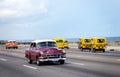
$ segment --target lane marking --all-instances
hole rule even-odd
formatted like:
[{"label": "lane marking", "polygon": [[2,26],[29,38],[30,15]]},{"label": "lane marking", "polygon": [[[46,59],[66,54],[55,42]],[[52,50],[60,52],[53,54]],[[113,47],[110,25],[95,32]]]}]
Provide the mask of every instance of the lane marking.
[{"label": "lane marking", "polygon": [[34,69],[36,70],[37,68],[31,66],[25,65],[22,66],[29,68]]},{"label": "lane marking", "polygon": [[117,58],[113,58],[102,56],[92,55],[90,55],[86,56],[88,55],[83,55],[79,56],[78,54],[67,54],[68,57],[75,58],[87,59],[91,60],[95,60],[108,61],[108,60],[111,61],[115,61],[116,59]]},{"label": "lane marking", "polygon": [[69,62],[67,63],[78,65],[86,65],[82,63],[81,63]]},{"label": "lane marking", "polygon": [[117,61],[120,61],[120,59],[117,59]]},{"label": "lane marking", "polygon": [[14,54],[14,56],[18,54],[14,53],[12,53],[13,56]]},{"label": "lane marking", "polygon": [[0,59],[2,61],[7,61],[7,59],[1,58]]}]

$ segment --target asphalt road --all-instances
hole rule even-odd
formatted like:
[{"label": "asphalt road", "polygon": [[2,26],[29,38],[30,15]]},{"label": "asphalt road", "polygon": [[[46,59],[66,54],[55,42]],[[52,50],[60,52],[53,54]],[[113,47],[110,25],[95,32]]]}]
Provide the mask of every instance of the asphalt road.
[{"label": "asphalt road", "polygon": [[108,51],[104,53],[100,52],[94,53],[87,51],[81,52],[80,50],[76,49],[68,49],[70,50],[65,49],[67,53],[68,58],[67,59],[65,63],[66,64],[61,65],[54,63],[50,63],[44,64],[40,66],[37,66],[34,62],[33,64],[29,64],[28,65],[27,60],[24,56],[24,50],[23,53],[19,52],[14,52],[17,51],[15,49],[13,53],[12,50],[9,50],[9,53],[8,50],[4,51],[0,51],[0,77],[120,77],[120,52],[113,51],[115,52]]}]

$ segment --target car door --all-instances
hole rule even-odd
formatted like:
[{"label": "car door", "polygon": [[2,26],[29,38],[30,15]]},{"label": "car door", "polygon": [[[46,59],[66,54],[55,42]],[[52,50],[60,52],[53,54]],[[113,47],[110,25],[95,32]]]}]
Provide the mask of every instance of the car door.
[{"label": "car door", "polygon": [[36,60],[36,43],[34,43],[32,44],[31,53],[31,58],[32,60]]}]

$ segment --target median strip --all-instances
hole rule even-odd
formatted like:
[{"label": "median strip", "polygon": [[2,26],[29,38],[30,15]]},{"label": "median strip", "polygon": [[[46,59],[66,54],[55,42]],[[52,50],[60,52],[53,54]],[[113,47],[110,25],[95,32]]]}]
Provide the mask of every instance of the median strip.
[{"label": "median strip", "polygon": [[0,59],[2,61],[7,61],[7,59],[1,58]]},{"label": "median strip", "polygon": [[34,69],[36,70],[37,68],[31,66],[25,65],[22,66],[29,68]]}]

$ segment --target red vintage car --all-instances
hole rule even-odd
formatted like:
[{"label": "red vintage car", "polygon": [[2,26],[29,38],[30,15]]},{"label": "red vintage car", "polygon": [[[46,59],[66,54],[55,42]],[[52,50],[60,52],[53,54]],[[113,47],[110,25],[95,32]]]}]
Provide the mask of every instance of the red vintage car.
[{"label": "red vintage car", "polygon": [[34,60],[37,64],[38,65],[39,65],[43,63],[44,62],[50,62],[48,61],[53,62],[57,62],[61,64],[65,64],[64,63],[66,59],[66,52],[63,50],[56,47],[56,42],[53,40],[36,40],[32,42],[30,46],[30,48],[28,48],[25,52],[25,57],[29,60],[27,61],[31,64]]}]

